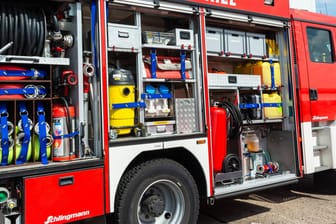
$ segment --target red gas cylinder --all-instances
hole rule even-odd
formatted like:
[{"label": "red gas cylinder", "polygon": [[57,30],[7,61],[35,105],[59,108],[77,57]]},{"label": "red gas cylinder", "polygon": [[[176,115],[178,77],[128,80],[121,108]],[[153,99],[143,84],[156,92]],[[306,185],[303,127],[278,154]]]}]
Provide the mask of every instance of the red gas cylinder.
[{"label": "red gas cylinder", "polygon": [[217,172],[222,172],[222,165],[224,160],[227,153],[227,114],[225,109],[223,108],[214,106],[210,108],[211,120],[211,132],[212,145],[213,163],[214,171]]}]

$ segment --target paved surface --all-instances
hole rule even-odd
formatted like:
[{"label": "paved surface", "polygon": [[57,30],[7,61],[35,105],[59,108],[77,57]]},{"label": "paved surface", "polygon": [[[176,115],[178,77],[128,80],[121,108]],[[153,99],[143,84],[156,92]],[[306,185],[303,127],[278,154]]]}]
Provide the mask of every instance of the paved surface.
[{"label": "paved surface", "polygon": [[[201,210],[198,224],[288,224],[336,224],[336,171],[326,174],[323,178],[319,177],[318,185],[314,184],[313,176],[302,179],[298,184],[272,189],[251,194],[244,195],[230,199],[224,199],[215,201],[215,205],[211,207],[203,206]],[[93,221],[85,221],[79,223],[81,224],[105,224],[105,218],[100,218]]]},{"label": "paved surface", "polygon": [[214,207],[203,207],[200,214],[199,224],[220,224],[224,223],[233,224],[336,224],[336,173],[321,178],[318,185],[314,184],[313,177],[307,177],[303,179],[297,184],[268,190],[229,199],[224,199],[216,201]]}]

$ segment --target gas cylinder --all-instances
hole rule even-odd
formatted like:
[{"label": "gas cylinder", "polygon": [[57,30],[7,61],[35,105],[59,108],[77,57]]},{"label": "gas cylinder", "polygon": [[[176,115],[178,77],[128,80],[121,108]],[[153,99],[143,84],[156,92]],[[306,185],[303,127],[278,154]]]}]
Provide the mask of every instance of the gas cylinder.
[{"label": "gas cylinder", "polygon": [[[110,125],[112,128],[117,130],[117,134],[120,135],[130,134],[133,126],[134,126],[135,108],[127,107],[127,103],[135,103],[135,86],[133,77],[132,73],[128,70],[122,69],[109,69],[109,91]],[[122,105],[117,108],[113,108],[113,104],[117,104]]]},{"label": "gas cylinder", "polygon": [[223,172],[222,169],[222,165],[227,153],[227,114],[225,109],[220,107],[214,106],[210,108],[211,120],[211,133],[212,139],[213,165],[215,173],[216,172]]},{"label": "gas cylinder", "polygon": [[[65,106],[55,104],[52,109],[52,127],[54,139],[53,146],[53,161],[64,161],[68,160],[75,159],[76,156],[74,152],[75,146],[75,142],[72,135],[70,134],[74,133],[75,121],[75,110],[74,106],[68,106],[68,111]],[[69,119],[69,124],[67,124],[67,119]]]}]

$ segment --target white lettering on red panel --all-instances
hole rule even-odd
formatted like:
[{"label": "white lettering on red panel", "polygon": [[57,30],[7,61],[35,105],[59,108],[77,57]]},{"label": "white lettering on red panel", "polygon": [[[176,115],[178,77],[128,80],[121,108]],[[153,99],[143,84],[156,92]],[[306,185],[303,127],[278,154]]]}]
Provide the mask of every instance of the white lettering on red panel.
[{"label": "white lettering on red panel", "polygon": [[44,223],[44,224],[48,224],[60,222],[64,222],[64,221],[68,222],[72,220],[73,219],[82,217],[91,215],[90,214],[90,211],[86,210],[86,211],[79,212],[70,214],[54,216],[49,216],[45,222]]},{"label": "white lettering on red panel", "polygon": [[314,121],[328,120],[329,117],[327,116],[316,116],[314,115],[312,119]]},{"label": "white lettering on red panel", "polygon": [[205,0],[206,2],[215,3],[219,4],[224,5],[236,6],[237,5],[235,1],[236,0]]}]

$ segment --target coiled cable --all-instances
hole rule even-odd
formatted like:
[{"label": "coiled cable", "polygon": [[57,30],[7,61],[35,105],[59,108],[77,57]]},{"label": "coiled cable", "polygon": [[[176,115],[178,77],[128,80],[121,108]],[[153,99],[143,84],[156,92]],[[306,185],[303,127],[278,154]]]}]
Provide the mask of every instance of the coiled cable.
[{"label": "coiled cable", "polygon": [[47,32],[46,29],[46,21],[44,12],[42,9],[34,8],[30,8],[26,5],[14,5],[7,2],[1,2],[0,5],[0,29],[1,33],[0,38],[0,48],[11,42],[14,42],[10,48],[3,52],[3,54],[13,55],[32,56],[42,56]]}]

